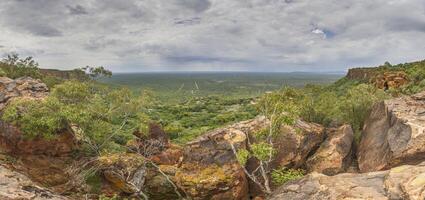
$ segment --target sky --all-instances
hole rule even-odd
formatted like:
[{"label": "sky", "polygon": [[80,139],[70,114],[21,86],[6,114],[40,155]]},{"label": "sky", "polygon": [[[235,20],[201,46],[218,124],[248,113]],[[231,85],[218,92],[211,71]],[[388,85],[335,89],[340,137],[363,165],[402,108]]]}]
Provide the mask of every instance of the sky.
[{"label": "sky", "polygon": [[46,68],[71,69],[88,65],[93,66],[103,66],[115,72],[176,71],[309,71],[313,72],[344,71],[348,68],[379,65],[387,61],[393,64],[425,59],[425,0],[0,0],[0,56],[14,51],[22,56],[33,56],[40,66]]}]

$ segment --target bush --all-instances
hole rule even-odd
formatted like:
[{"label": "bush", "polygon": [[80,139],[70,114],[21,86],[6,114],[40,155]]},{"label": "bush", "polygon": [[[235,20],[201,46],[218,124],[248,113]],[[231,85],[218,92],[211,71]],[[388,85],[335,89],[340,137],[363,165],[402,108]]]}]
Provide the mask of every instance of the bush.
[{"label": "bush", "polygon": [[5,76],[7,76],[6,72],[2,69],[0,67],[0,77]]},{"label": "bush", "polygon": [[275,169],[271,174],[272,180],[275,185],[282,185],[289,181],[298,179],[302,178],[305,174],[305,171],[301,169],[294,169],[282,168],[280,169]]},{"label": "bush", "polygon": [[119,145],[124,145],[133,137],[132,133],[146,127],[148,119],[145,114],[146,110],[145,104],[141,102],[141,98],[136,98],[128,89],[113,90],[90,83],[84,83],[73,81],[68,81],[54,88],[50,96],[41,101],[28,99],[23,99],[12,102],[5,110],[2,116],[3,120],[14,124],[20,127],[25,136],[32,138],[38,136],[49,138],[54,137],[57,132],[66,129],[70,130],[74,126],[79,128],[72,130],[85,141],[88,149],[97,153],[105,151],[120,151],[124,149]]},{"label": "bush", "polygon": [[35,78],[41,78],[42,76],[40,72],[38,67],[38,63],[34,61],[32,57],[28,57],[24,59],[19,58],[19,55],[15,53],[9,55],[0,62],[0,67],[5,75],[6,76],[13,79],[21,77],[27,76]]}]

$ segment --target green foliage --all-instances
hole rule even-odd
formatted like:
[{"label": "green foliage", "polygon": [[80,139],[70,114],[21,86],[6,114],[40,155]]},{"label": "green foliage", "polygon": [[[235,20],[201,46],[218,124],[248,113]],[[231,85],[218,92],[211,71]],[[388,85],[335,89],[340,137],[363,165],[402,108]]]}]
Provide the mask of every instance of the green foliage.
[{"label": "green foliage", "polygon": [[87,149],[93,152],[100,153],[106,151],[120,151],[124,149],[119,145],[124,145],[133,137],[132,133],[143,128],[148,123],[149,119],[146,114],[147,107],[145,107],[147,100],[140,96],[136,98],[129,89],[112,90],[109,88],[90,83],[86,83],[74,81],[68,81],[54,88],[50,96],[44,100],[40,101],[24,99],[15,101],[6,108],[2,117],[3,120],[10,122],[20,127],[25,135],[29,137],[43,136],[49,138],[54,136],[59,131],[66,129],[71,130],[72,126],[79,127],[75,130],[86,143]]},{"label": "green foliage", "polygon": [[0,63],[0,69],[2,69],[4,76],[6,76],[13,79],[21,77],[27,76],[35,78],[41,78],[41,74],[38,67],[38,63],[34,61],[32,57],[27,57],[23,59],[19,58],[19,54],[14,53],[7,55]]},{"label": "green foliage", "polygon": [[271,144],[263,142],[258,142],[260,143],[255,143],[251,145],[251,149],[253,156],[259,160],[263,161],[267,161],[268,160],[275,154],[275,150]]},{"label": "green foliage", "polygon": [[148,114],[152,120],[160,122],[165,128],[166,132],[175,143],[183,144],[210,130],[232,123],[245,120],[250,119],[256,116],[257,112],[251,103],[252,99],[230,99],[218,96],[206,96],[208,97],[194,98],[176,105],[176,104],[157,102],[155,104],[151,105]]},{"label": "green foliage", "polygon": [[296,169],[280,168],[282,169],[277,169],[273,170],[271,174],[272,180],[275,185],[282,185],[289,181],[294,180],[301,178],[305,175],[305,171],[301,169]]},{"label": "green foliage", "polygon": [[52,138],[56,132],[66,127],[65,119],[61,112],[58,112],[62,105],[57,99],[49,98],[40,102],[34,100],[28,99],[21,99],[14,101],[5,109],[3,114],[2,119],[8,122],[12,122],[16,125],[19,125],[21,130],[24,132],[26,137],[33,138],[40,135],[46,138]]},{"label": "green foliage", "polygon": [[240,151],[239,149],[236,155],[236,157],[241,166],[245,166],[250,156],[250,154],[248,150],[244,149],[240,149]]},{"label": "green foliage", "polygon": [[[373,104],[391,96],[382,90],[378,89],[371,85],[363,83],[350,81],[343,79],[328,87],[310,85],[302,89],[284,89],[271,94],[267,94],[262,98],[268,98],[273,95],[272,100],[267,104],[272,104],[288,113],[293,113],[291,117],[293,119],[298,116],[306,121],[318,123],[327,126],[332,123],[339,124],[346,123],[350,124],[355,132],[360,132],[363,126],[364,121],[368,115]],[[274,122],[290,124],[291,120],[282,120]]]},{"label": "green foliage", "polygon": [[5,76],[7,76],[6,72],[1,68],[0,69],[0,77]]},{"label": "green foliage", "polygon": [[341,119],[345,122],[350,123],[354,131],[361,130],[361,129],[366,118],[369,114],[371,108],[373,104],[379,101],[386,99],[389,96],[382,90],[377,89],[373,86],[365,84],[361,84],[348,90],[346,94],[340,98],[339,108],[340,112],[339,114]]},{"label": "green foliage", "polygon": [[94,80],[104,77],[108,77],[108,78],[112,77],[112,72],[103,67],[104,66],[94,67],[87,66],[80,69],[80,70],[84,71],[90,78]]},{"label": "green foliage", "polygon": [[120,200],[121,198],[120,199],[118,195],[115,195],[111,197],[107,196],[102,194],[103,195],[100,195],[98,200]]}]

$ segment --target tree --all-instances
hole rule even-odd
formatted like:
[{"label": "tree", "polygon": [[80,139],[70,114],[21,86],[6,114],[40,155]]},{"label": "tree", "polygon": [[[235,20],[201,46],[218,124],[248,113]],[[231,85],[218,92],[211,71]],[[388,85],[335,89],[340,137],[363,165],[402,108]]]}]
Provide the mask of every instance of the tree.
[{"label": "tree", "polygon": [[[248,149],[236,149],[234,145],[230,144],[235,155],[239,163],[243,168],[246,175],[256,184],[261,188],[264,193],[269,194],[271,193],[270,180],[270,175],[272,171],[270,164],[273,160],[275,155],[274,142],[276,137],[278,137],[282,126],[287,125],[294,125],[300,113],[300,109],[296,103],[302,98],[302,95],[296,90],[292,88],[285,88],[278,92],[266,94],[262,97],[258,103],[258,107],[260,114],[267,118],[265,126],[266,128],[256,133],[254,133],[255,141],[248,140]],[[246,162],[251,158],[256,160],[258,164],[257,168],[251,172],[245,168]]]},{"label": "tree", "polygon": [[41,74],[38,67],[39,67],[38,62],[34,61],[32,57],[26,57],[25,59],[21,59],[17,53],[11,53],[6,56],[0,63],[0,67],[4,72],[4,74],[10,78],[17,78],[27,76],[35,78],[41,78]]},{"label": "tree", "polygon": [[48,138],[56,136],[57,132],[67,129],[83,141],[88,153],[98,155],[103,152],[119,151],[123,150],[122,145],[125,145],[129,140],[133,138],[133,132],[143,128],[147,123],[148,118],[146,116],[148,101],[142,97],[135,97],[131,91],[127,89],[112,90],[109,88],[92,83],[87,83],[75,81],[68,81],[55,87],[47,98],[41,101],[37,100],[25,99],[15,101],[6,107],[1,118],[7,122],[12,123],[20,127],[26,137],[35,137],[39,136]]},{"label": "tree", "polygon": [[104,68],[103,66],[95,67],[86,66],[86,67],[81,68],[92,80],[96,80],[103,77],[110,77],[112,76],[112,72],[111,71]]}]

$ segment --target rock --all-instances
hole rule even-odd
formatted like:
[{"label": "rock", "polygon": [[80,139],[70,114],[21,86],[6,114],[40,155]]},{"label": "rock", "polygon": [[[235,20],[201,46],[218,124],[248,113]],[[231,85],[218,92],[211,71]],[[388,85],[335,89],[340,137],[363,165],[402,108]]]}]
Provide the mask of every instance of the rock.
[{"label": "rock", "polygon": [[[144,190],[149,197],[149,199],[158,200],[162,200],[179,199],[179,197],[175,190],[174,186],[170,182],[167,177],[160,173],[158,169],[150,167],[147,172],[145,180]],[[176,184],[175,175],[177,170],[177,166],[171,165],[159,165],[160,170],[169,177],[172,182]],[[177,188],[177,191],[183,196],[184,192]]]},{"label": "rock", "polygon": [[167,149],[157,154],[150,157],[149,159],[155,163],[159,165],[176,165],[180,163],[183,158],[183,149],[180,147],[176,145],[169,145],[171,146]]},{"label": "rock", "polygon": [[358,151],[358,157],[359,167],[362,172],[374,171],[388,169],[392,167],[404,164],[417,164],[425,160],[425,91],[418,94],[384,101],[373,106],[371,113],[365,123]]},{"label": "rock", "polygon": [[54,139],[46,139],[41,137],[37,137],[32,139],[25,138],[22,132],[16,127],[10,124],[0,121],[0,152],[17,155],[29,154],[34,155],[64,156],[69,154],[78,147],[73,134],[67,131],[60,132]]},{"label": "rock", "polygon": [[[115,190],[118,194],[123,193],[126,195],[136,195],[141,191],[148,195],[149,199],[158,200],[178,199],[178,196],[173,185],[169,182],[176,183],[175,176],[178,167],[174,165],[158,165],[154,166],[142,156],[134,153],[120,153],[118,154],[112,154],[103,156],[99,158],[98,164],[104,177]],[[182,194],[184,193],[177,189]]]},{"label": "rock", "polygon": [[242,200],[248,199],[248,184],[244,173],[240,166],[236,163],[232,164],[221,165],[221,166],[213,164],[209,165],[197,165],[190,163],[184,164],[177,170],[175,177],[177,185],[184,190],[189,197],[194,200],[219,200],[223,199]]},{"label": "rock", "polygon": [[[318,124],[305,122],[301,120],[297,120],[294,126],[283,126],[280,131],[279,135],[275,138],[274,145],[274,149],[276,150],[276,154],[271,163],[270,169],[279,169],[283,167],[292,168],[299,168],[304,167],[308,156],[316,151],[325,138],[325,131],[324,127]],[[258,186],[249,179],[249,188],[251,196],[254,197],[263,198],[264,194]],[[248,160],[246,167],[250,173],[258,168],[258,161],[252,158]],[[251,136],[250,140],[255,142],[255,137]]]},{"label": "rock", "polygon": [[39,186],[35,184],[29,179],[25,176],[17,172],[8,169],[0,165],[0,199],[5,200],[64,200],[68,199],[68,198],[54,194],[48,190]]},{"label": "rock", "polygon": [[286,167],[290,167],[297,168],[302,167],[305,163],[309,155],[310,155],[316,151],[325,138],[325,131],[324,127],[318,124],[305,122],[301,120],[297,120],[294,126],[286,126],[282,127],[281,132],[274,142],[274,148],[276,149],[277,153],[272,163],[272,168]]},{"label": "rock", "polygon": [[145,181],[146,163],[145,159],[141,156],[137,154],[127,153],[122,154],[116,154],[106,155],[98,158],[98,162],[101,169],[105,178],[115,187],[122,192],[129,194],[133,194],[139,192],[142,188]]},{"label": "rock", "polygon": [[204,134],[195,140],[188,143],[187,144],[184,149],[184,162],[193,162],[205,164],[214,164],[221,165],[233,162],[236,162],[235,157],[230,144],[231,143],[238,149],[242,148],[246,148],[246,140],[248,135],[254,132],[256,132],[264,128],[267,123],[266,117],[259,117],[252,120],[245,121],[234,124],[227,127],[214,130]]},{"label": "rock", "polygon": [[325,141],[321,144],[319,149],[307,160],[306,165],[309,172],[313,171],[324,174],[329,175],[334,175],[339,173],[344,172],[351,163],[352,155],[352,147],[354,136],[352,129],[350,125],[344,125],[338,128],[330,128],[326,129],[326,133],[327,137]]},{"label": "rock", "polygon": [[[179,187],[183,189],[190,198],[195,199],[248,199],[248,182],[243,170],[237,162],[230,144],[232,144],[238,149],[246,148],[246,140],[248,135],[261,130],[267,125],[267,121],[265,117],[259,117],[254,119],[237,123],[221,129],[214,130],[205,134],[184,146],[183,161],[182,165],[178,170],[176,174],[176,179]],[[202,174],[202,176],[197,175]]]},{"label": "rock", "polygon": [[6,77],[0,77],[0,111],[14,98],[18,97],[29,98],[37,98],[35,99],[43,98],[48,95],[49,90],[47,86],[39,80],[28,77],[19,78],[14,80]]},{"label": "rock", "polygon": [[401,71],[388,71],[390,72],[385,72],[381,74],[377,75],[370,80],[371,83],[375,85],[376,88],[382,89],[399,88],[409,83],[410,81],[407,74],[405,72]]},{"label": "rock", "polygon": [[287,183],[275,191],[269,200],[278,200],[289,199],[293,200],[326,199],[332,200],[349,199],[363,199],[386,200],[404,199],[421,200],[425,199],[425,163],[415,166],[407,165],[387,171],[374,172],[361,174],[340,174],[333,176],[328,176],[321,174],[313,173],[299,180],[291,181]]}]

